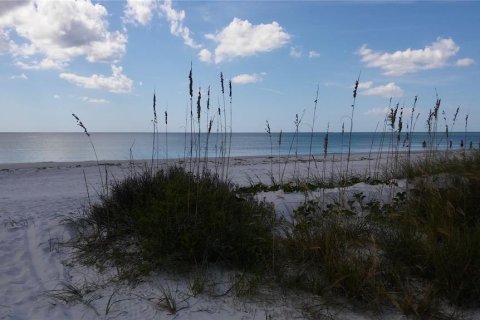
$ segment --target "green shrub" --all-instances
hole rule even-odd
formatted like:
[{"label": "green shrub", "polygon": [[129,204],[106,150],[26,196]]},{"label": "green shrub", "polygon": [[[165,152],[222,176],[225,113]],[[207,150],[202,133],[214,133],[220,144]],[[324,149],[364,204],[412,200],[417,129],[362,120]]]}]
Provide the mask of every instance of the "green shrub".
[{"label": "green shrub", "polygon": [[181,168],[175,167],[153,174],[149,171],[128,178],[112,186],[108,196],[102,198],[100,204],[93,206],[89,214],[104,242],[112,246],[128,239],[131,243],[137,243],[143,259],[153,266],[160,266],[166,262],[177,261],[193,264],[204,261],[225,263],[229,267],[244,269],[259,268],[265,265],[265,259],[271,259],[272,251],[271,243],[274,219],[274,213],[272,207],[256,201],[252,198],[243,198],[234,193],[228,183],[221,181],[212,175],[195,176]]}]

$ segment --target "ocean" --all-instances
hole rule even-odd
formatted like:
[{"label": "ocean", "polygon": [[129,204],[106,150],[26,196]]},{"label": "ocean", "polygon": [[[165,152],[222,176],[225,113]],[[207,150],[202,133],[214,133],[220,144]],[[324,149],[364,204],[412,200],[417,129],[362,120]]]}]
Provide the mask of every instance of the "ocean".
[{"label": "ocean", "polygon": [[[66,162],[95,160],[95,155],[88,137],[83,133],[0,133],[0,163],[57,162]],[[247,156],[308,155],[310,151],[310,141],[312,141],[312,154],[319,155],[324,155],[324,142],[326,133],[314,133],[312,140],[311,133],[283,133],[279,142],[279,133],[272,133],[271,137],[266,133],[233,133],[231,145],[231,156]],[[99,160],[111,160],[152,159],[153,133],[91,133],[91,138]],[[190,153],[190,134],[180,133],[159,133],[156,137],[155,145],[158,146],[158,154],[154,156],[161,159],[170,158],[182,158]],[[392,141],[397,146],[397,134],[364,132],[354,132],[351,139],[351,153],[375,152],[387,150]],[[437,133],[436,139],[432,144],[439,149],[446,149],[451,140],[453,149],[460,149],[463,140],[464,147],[478,149],[480,145],[480,132],[458,132],[449,134],[448,141],[444,133]],[[329,133],[327,153],[348,153],[349,133]],[[211,134],[209,138],[208,156],[213,157],[219,154],[223,135]],[[422,150],[423,141],[430,142],[428,133],[412,133],[411,142],[411,150]],[[398,142],[399,150],[408,150],[408,140],[405,140],[406,134],[402,133]],[[201,134],[201,155],[205,156],[206,134]],[[194,147],[193,156],[197,152]],[[198,139],[195,134],[192,139]],[[187,140],[187,148],[184,147]]]}]

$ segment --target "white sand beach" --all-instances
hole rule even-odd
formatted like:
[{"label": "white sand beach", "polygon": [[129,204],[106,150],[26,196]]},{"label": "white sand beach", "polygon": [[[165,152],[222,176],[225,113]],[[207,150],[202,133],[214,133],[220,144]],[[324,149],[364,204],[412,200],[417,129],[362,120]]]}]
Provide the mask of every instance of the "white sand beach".
[{"label": "white sand beach", "polygon": [[[0,164],[0,319],[205,319],[271,319],[283,319],[304,318],[301,307],[304,301],[322,301],[319,297],[296,295],[286,295],[267,290],[260,298],[242,299],[229,294],[214,298],[205,294],[194,297],[187,294],[188,279],[177,279],[164,274],[158,274],[134,287],[110,281],[111,269],[102,273],[74,262],[73,248],[61,245],[73,236],[63,220],[76,214],[88,203],[87,184],[91,200],[95,201],[100,185],[98,166],[93,162],[49,163]],[[234,183],[245,186],[252,182],[270,183],[272,165],[274,177],[283,170],[283,164],[267,157],[246,157],[231,159],[231,179]],[[262,192],[258,196],[274,203],[279,214],[287,215],[306,198],[303,194],[277,192]],[[64,283],[70,283],[86,290],[84,300],[66,304],[54,299],[50,295],[64,288]],[[107,161],[105,166],[110,180],[121,179],[130,172],[131,166],[128,161]],[[174,316],[158,307],[160,292],[167,287],[178,300],[177,312]],[[353,311],[347,306],[337,307],[325,311],[343,319],[367,319],[373,316],[361,311]],[[376,156],[369,158],[367,154],[354,154],[350,165],[353,172],[362,173],[374,164]],[[296,165],[292,158],[285,170],[285,178],[306,176],[307,158],[301,158]],[[386,196],[397,190],[380,185],[374,186],[361,183],[345,189],[349,192],[378,193],[379,188],[385,188]],[[328,175],[332,169],[337,172],[345,165],[337,154],[333,162],[330,155],[326,162]],[[311,163],[311,174],[321,175],[323,162]],[[333,189],[324,191],[322,196],[334,197],[338,190]],[[138,170],[145,166],[145,162],[137,161],[133,166]],[[219,289],[229,279],[218,278]],[[310,197],[320,197],[321,193],[311,193]],[[402,182],[396,182],[395,188],[402,188]],[[391,313],[389,317],[402,317]]]}]

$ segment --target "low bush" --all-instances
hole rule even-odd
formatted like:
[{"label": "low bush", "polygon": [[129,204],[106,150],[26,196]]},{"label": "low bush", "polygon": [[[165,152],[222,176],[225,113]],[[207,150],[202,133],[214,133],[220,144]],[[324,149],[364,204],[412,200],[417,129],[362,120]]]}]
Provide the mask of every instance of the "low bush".
[{"label": "low bush", "polygon": [[241,197],[234,193],[230,185],[209,174],[197,176],[187,172],[182,168],[174,167],[167,170],[162,170],[155,173],[148,171],[130,177],[112,186],[107,197],[102,197],[100,203],[92,207],[88,212],[88,217],[95,227],[95,232],[91,243],[103,244],[106,248],[105,252],[116,251],[115,263],[118,263],[131,252],[131,245],[135,244],[134,250],[139,250],[144,263],[152,267],[158,267],[169,262],[185,262],[188,266],[205,261],[223,263],[228,267],[237,268],[243,270],[261,268],[272,255],[272,233],[275,217],[272,207],[264,203],[258,202],[251,197]]}]

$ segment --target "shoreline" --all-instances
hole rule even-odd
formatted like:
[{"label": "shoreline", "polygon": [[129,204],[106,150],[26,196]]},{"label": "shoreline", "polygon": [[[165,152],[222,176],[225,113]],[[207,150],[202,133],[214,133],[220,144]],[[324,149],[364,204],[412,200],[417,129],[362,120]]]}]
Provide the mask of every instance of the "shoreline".
[{"label": "shoreline", "polygon": [[[282,184],[301,181],[337,181],[348,176],[363,179],[371,178],[382,179],[390,172],[388,168],[396,156],[391,153],[383,152],[381,153],[357,153],[351,154],[347,173],[347,154],[329,154],[325,157],[321,155],[309,159],[309,155],[296,157],[276,156],[254,156],[230,157],[228,181],[239,187],[247,187],[259,184],[267,185]],[[76,191],[86,196],[86,184],[94,190],[101,190],[105,179],[109,182],[122,180],[133,173],[139,173],[151,166],[151,159],[146,160],[121,160],[99,161],[100,168],[95,161],[22,163],[0,164],[0,182],[3,182],[4,187],[0,187],[0,195],[5,187],[7,193],[9,185],[16,184],[15,179],[26,177],[34,180],[35,173],[40,176],[46,181],[55,180],[57,185],[65,184],[69,181],[73,184],[83,186]],[[158,168],[163,169],[175,165],[183,166],[183,159],[158,160]],[[206,165],[210,172],[220,175],[222,171],[221,166],[216,165],[215,158],[210,158]],[[428,151],[411,151],[410,161],[415,162],[429,155]],[[401,164],[408,156],[408,152],[399,152],[396,161]],[[200,163],[201,170],[205,165],[203,158]],[[441,155],[445,151],[435,151]],[[450,154],[458,154],[456,150]],[[29,186],[25,186],[26,190],[30,190]],[[107,173],[109,178],[104,178]]]},{"label": "shoreline", "polygon": [[[61,161],[23,162],[0,163],[0,170],[32,169],[45,168],[56,168],[87,167],[100,165],[115,166],[124,166],[132,163],[136,166],[145,164],[150,166],[152,159],[120,160],[111,160],[97,160]],[[298,160],[302,162],[308,161],[309,155],[288,156],[284,155],[268,155],[256,156],[231,156],[230,161],[251,162],[270,160],[279,162],[292,161]],[[377,159],[377,156],[392,155],[392,152],[363,152],[351,153],[351,161],[373,160]],[[325,158],[326,161],[347,161],[348,153],[328,153]],[[171,158],[169,159],[158,159],[158,163],[162,166],[176,164],[183,164],[184,158]],[[423,150],[412,150],[410,153],[416,157],[429,153],[429,151]],[[312,162],[323,162],[324,158],[323,154],[312,155]],[[408,155],[408,151],[398,151],[398,155],[403,156]],[[449,152],[456,153],[462,152],[462,150],[449,150]],[[213,163],[216,158],[208,158],[208,163]],[[444,153],[446,150],[436,150],[435,153]],[[204,163],[203,157],[199,162]]]}]

